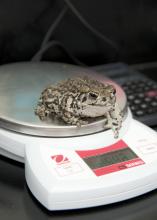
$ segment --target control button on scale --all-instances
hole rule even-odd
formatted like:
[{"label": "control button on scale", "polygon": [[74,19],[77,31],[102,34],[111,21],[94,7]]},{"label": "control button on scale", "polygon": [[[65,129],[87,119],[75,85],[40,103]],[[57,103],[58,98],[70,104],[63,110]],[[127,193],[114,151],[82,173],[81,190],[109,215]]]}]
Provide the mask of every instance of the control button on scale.
[{"label": "control button on scale", "polygon": [[157,143],[152,143],[139,147],[140,151],[144,154],[157,153]]},{"label": "control button on scale", "polygon": [[60,175],[58,176],[64,176],[62,177],[72,175],[80,172],[83,171],[82,167],[77,163],[67,163],[69,164],[64,164],[56,167],[55,169],[57,173],[58,174]]}]

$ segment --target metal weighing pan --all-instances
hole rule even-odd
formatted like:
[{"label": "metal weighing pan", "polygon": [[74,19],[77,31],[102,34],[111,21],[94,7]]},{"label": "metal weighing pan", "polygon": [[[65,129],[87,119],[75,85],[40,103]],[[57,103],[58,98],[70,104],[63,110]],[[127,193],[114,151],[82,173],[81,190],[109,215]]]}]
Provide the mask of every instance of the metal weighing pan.
[{"label": "metal weighing pan", "polygon": [[117,93],[117,100],[121,109],[126,112],[126,97],[122,89],[117,84],[102,76],[88,69],[72,65],[66,64],[47,62],[24,62],[20,63],[16,63],[7,65],[0,66],[0,127],[9,130],[20,133],[38,136],[55,137],[75,136],[89,134],[97,132],[104,130],[104,118],[98,118],[90,122],[90,123],[79,128],[75,126],[65,124],[62,120],[50,120],[42,121],[34,114],[34,110],[37,104],[39,97],[41,93],[45,87],[51,84],[55,84],[60,81],[66,79],[70,77],[75,77],[78,75],[87,75],[102,81],[111,83],[116,87]]}]

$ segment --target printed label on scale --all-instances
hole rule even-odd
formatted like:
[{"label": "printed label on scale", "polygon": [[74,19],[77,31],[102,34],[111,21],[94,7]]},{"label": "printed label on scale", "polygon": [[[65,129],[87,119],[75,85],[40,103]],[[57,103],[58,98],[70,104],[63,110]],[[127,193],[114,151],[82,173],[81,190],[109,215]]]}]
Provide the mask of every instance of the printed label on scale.
[{"label": "printed label on scale", "polygon": [[55,168],[56,172],[60,175],[58,176],[62,176],[62,177],[78,173],[82,171],[82,167],[77,163],[71,162],[68,157],[61,154],[59,154],[51,156],[51,158],[55,164],[56,165]]},{"label": "printed label on scale", "polygon": [[114,172],[121,171],[119,170],[126,169],[144,164],[145,162],[130,148],[129,147],[124,141],[121,140],[116,143],[107,147],[105,147],[100,149],[81,151],[76,151],[76,152],[96,175],[96,176],[100,176]]}]

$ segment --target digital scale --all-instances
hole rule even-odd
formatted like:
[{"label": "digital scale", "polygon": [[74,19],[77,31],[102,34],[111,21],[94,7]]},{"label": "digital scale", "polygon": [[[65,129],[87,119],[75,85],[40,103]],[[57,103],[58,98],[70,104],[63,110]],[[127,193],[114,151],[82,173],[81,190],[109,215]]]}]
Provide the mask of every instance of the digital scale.
[{"label": "digital scale", "polygon": [[[28,62],[5,65],[0,67],[0,154],[18,161],[25,163],[25,175],[28,186],[32,193],[43,206],[50,210],[64,210],[91,207],[113,203],[128,199],[143,194],[157,188],[157,136],[156,132],[139,122],[133,119],[127,105],[126,97],[121,87],[112,81],[87,69],[71,65],[45,62],[37,63]],[[82,74],[88,75],[102,82],[108,82],[114,85],[117,91],[117,101],[125,116],[122,125],[118,139],[115,139],[112,129],[104,130],[104,119],[100,118],[90,121],[90,123],[79,128],[75,126],[65,124],[60,120],[53,120],[41,121],[34,113],[34,109],[41,93],[46,86],[53,84],[70,77],[79,75]]]}]

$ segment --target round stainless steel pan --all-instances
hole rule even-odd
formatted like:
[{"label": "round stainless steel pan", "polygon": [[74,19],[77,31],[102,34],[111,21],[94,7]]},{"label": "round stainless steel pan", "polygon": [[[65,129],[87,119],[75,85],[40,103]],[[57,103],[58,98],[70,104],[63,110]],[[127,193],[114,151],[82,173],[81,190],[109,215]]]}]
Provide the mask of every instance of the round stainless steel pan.
[{"label": "round stainless steel pan", "polygon": [[47,86],[51,84],[55,84],[60,81],[66,79],[70,77],[74,77],[78,75],[87,75],[97,79],[104,83],[108,82],[112,84],[116,87],[117,93],[117,101],[121,109],[126,112],[127,106],[126,97],[122,89],[115,82],[111,81],[104,76],[100,75],[95,72],[88,69],[72,65],[59,63],[45,62],[34,63],[32,62],[24,62],[20,63],[16,63],[7,65],[0,66],[0,127],[9,130],[20,133],[38,136],[55,137],[76,136],[89,134],[97,132],[104,130],[104,118],[97,118],[89,122],[89,124],[85,125],[80,128],[73,126],[65,124],[62,120],[50,120],[42,121],[34,114],[34,110],[37,104],[40,95],[43,89]]}]

